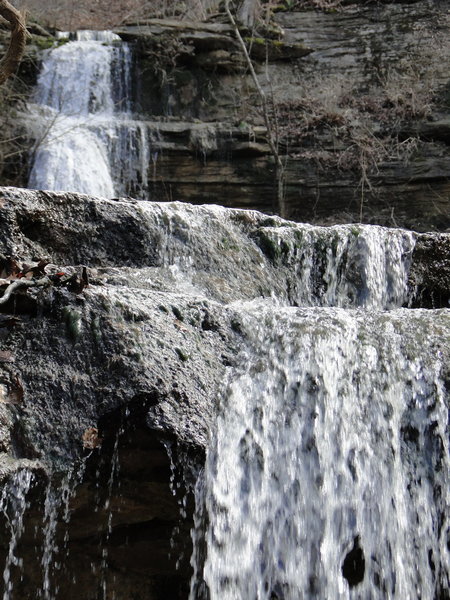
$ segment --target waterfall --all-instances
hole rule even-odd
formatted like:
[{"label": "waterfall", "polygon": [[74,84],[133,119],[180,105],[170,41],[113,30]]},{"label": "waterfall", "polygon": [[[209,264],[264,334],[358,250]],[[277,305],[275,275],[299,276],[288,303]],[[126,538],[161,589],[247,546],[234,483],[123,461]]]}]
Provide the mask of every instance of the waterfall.
[{"label": "waterfall", "polygon": [[[400,308],[406,301],[406,281],[414,239],[411,233],[375,228],[332,227],[328,230],[299,225],[283,232],[278,228],[267,228],[258,240],[278,265],[286,264],[299,275],[294,297],[298,308],[288,307],[281,297],[273,304],[256,300],[233,305],[239,313],[248,342],[236,369],[230,369],[223,389],[203,475],[197,485],[190,599],[227,600],[386,600],[434,600],[448,598],[450,558],[448,543],[449,468],[447,367],[440,351],[448,336],[448,310],[429,311]],[[301,238],[306,244],[291,243]]]},{"label": "waterfall", "polygon": [[409,599],[438,597],[440,574],[448,572],[449,554],[446,543],[448,488],[448,444],[445,426],[447,421],[442,363],[429,334],[445,315],[434,315],[424,311],[361,312],[338,309],[273,309],[256,305],[247,312],[247,327],[254,333],[242,373],[232,375],[221,403],[217,426],[205,469],[203,488],[198,499],[208,516],[207,547],[204,575],[211,599],[279,599],[290,600],[320,598]]},{"label": "waterfall", "polygon": [[1,505],[4,600],[34,597],[50,600],[71,599],[187,598],[197,600],[444,600],[449,596],[449,459],[448,422],[450,310],[411,308],[429,290],[417,275],[438,264],[437,278],[449,276],[432,244],[447,244],[447,237],[362,225],[315,227],[249,211],[171,203],[98,200],[70,194],[41,194],[27,190],[6,197],[10,206],[17,206],[18,220],[6,219],[18,242],[44,256],[57,249],[60,261],[88,263],[90,284],[81,294],[57,285],[50,287],[36,315],[23,316],[23,328],[12,333],[18,346],[17,363],[24,381],[24,402],[5,404],[12,392],[4,382],[0,387],[1,402],[14,414],[12,457],[4,451],[0,471],[4,481]]},{"label": "waterfall", "polygon": [[149,160],[148,134],[145,124],[132,118],[131,92],[132,84],[132,60],[130,47],[110,32],[80,31],[59,46],[48,51],[44,59],[35,94],[35,104],[30,106],[31,116],[29,126],[37,140],[28,187],[49,190],[78,192],[107,197],[132,194],[136,197],[143,197],[146,193],[146,172]]}]

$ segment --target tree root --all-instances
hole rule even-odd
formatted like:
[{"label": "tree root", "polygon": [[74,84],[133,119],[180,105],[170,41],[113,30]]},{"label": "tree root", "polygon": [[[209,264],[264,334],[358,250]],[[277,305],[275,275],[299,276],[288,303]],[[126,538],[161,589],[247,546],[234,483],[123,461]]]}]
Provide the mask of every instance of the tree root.
[{"label": "tree root", "polygon": [[0,0],[0,15],[10,23],[11,29],[11,33],[10,42],[6,53],[0,62],[0,86],[16,71],[23,56],[25,48],[27,36],[27,32],[25,23],[25,19],[22,13],[15,8],[6,0]]},{"label": "tree root", "polygon": [[5,304],[9,299],[14,291],[22,287],[41,287],[47,285],[51,283],[48,277],[44,277],[38,280],[32,280],[22,279],[13,281],[6,289],[3,295],[0,299],[0,305]]}]

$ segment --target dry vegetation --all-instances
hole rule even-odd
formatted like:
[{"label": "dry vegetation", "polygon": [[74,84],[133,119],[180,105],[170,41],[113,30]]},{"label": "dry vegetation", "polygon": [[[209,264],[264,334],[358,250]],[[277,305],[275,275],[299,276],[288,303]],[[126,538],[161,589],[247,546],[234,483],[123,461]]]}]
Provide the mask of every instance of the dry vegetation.
[{"label": "dry vegetation", "polygon": [[38,20],[42,25],[63,30],[73,30],[82,28],[97,29],[105,29],[119,26],[127,22],[134,22],[153,17],[171,17],[195,19],[205,18],[208,11],[214,2],[210,0],[188,0],[184,2],[179,0],[153,0],[149,1],[135,0],[62,0],[14,0],[13,4],[19,8],[28,10],[34,19]]},{"label": "dry vegetation", "polygon": [[441,68],[441,56],[449,51],[446,36],[434,36],[434,42],[419,43],[413,53],[378,75],[365,93],[355,88],[351,77],[342,74],[318,77],[313,75],[304,80],[296,100],[277,102],[275,96],[273,106],[273,120],[278,124],[280,145],[287,156],[312,161],[323,170],[336,169],[359,177],[358,192],[363,200],[366,192],[370,191],[382,164],[388,161],[407,163],[420,147],[420,138],[409,133],[411,123],[431,119],[439,110],[439,72]]},{"label": "dry vegetation", "polygon": [[17,115],[20,110],[25,110],[25,97],[23,85],[16,85],[12,80],[5,83],[0,89],[0,125],[1,129],[0,144],[0,178],[3,185],[13,185],[22,180],[24,170],[26,170],[25,157],[29,149],[29,143],[24,132],[18,131]]}]

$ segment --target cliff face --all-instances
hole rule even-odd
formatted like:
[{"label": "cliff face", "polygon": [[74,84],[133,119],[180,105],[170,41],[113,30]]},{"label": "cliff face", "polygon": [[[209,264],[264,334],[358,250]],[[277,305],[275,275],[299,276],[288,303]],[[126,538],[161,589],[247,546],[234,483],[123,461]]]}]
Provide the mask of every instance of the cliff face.
[{"label": "cliff face", "polygon": [[[242,31],[271,107],[271,123],[284,164],[285,216],[294,220],[321,223],[359,221],[412,228],[421,231],[449,228],[447,123],[448,119],[448,15],[445,5],[423,0],[415,2],[348,4],[335,11],[291,10],[275,13],[271,30]],[[157,20],[119,30],[119,35],[135,44],[136,61],[137,107],[153,121],[155,161],[150,171],[152,197],[202,203],[217,202],[226,206],[251,207],[268,212],[277,210],[274,161],[267,143],[260,102],[231,26],[223,21],[199,24]]]},{"label": "cliff face", "polygon": [[[14,513],[13,526],[2,528],[1,551],[17,597],[31,598],[42,585],[56,586],[69,598],[96,598],[98,585],[114,585],[120,599],[135,590],[137,598],[187,597],[192,509],[191,487],[204,460],[205,446],[215,419],[218,398],[227,373],[239,364],[252,333],[241,317],[246,304],[264,299],[290,306],[380,306],[448,307],[450,283],[448,234],[413,235],[409,232],[357,226],[315,229],[258,213],[182,204],[96,199],[81,195],[2,188],[0,192],[0,240],[3,295],[13,280],[18,283],[9,300],[0,304],[2,348],[0,355],[0,471],[3,482],[2,519]],[[440,353],[448,350],[442,332],[448,311],[438,311],[430,334],[442,340]],[[26,576],[8,560],[11,546],[24,560]],[[402,274],[403,264],[409,281],[407,291],[396,291],[394,283]],[[376,281],[368,266],[370,259],[377,265]],[[64,568],[59,572],[54,565],[64,556]]]},{"label": "cliff face", "polygon": [[[444,231],[450,227],[448,200],[448,97],[449,19],[445,4],[424,0],[413,2],[343,4],[338,10],[326,11],[289,8],[273,14],[269,25],[242,31],[262,86],[269,101],[271,129],[279,143],[284,191],[283,213],[286,218],[321,224],[363,222],[410,228],[419,231]],[[166,201],[177,200],[198,204],[213,203],[280,213],[277,197],[277,174],[267,138],[259,97],[232,29],[223,13],[204,23],[155,19],[116,30],[132,46],[135,58],[134,85],[134,108],[139,118],[146,122],[152,142],[147,174],[149,199]],[[15,107],[17,96],[28,98],[39,64],[39,53],[56,41],[41,27],[33,24],[27,57],[4,99],[7,138],[3,141],[3,184],[27,185],[32,139]]]}]

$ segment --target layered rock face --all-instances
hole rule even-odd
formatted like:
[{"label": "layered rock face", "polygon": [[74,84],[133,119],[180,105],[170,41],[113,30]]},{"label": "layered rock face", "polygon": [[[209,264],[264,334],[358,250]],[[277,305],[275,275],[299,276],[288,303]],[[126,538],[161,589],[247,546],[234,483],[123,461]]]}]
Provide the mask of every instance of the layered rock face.
[{"label": "layered rock face", "polygon": [[[274,14],[274,27],[268,31],[242,31],[258,72],[259,82],[273,106],[271,127],[279,140],[284,167],[284,217],[321,224],[362,221],[425,231],[449,229],[447,135],[448,105],[447,98],[448,16],[445,6],[426,0],[417,2],[346,4],[338,11],[290,10]],[[153,161],[150,171],[150,193],[154,198],[202,203],[215,202],[228,206],[254,208],[267,212],[278,212],[274,162],[268,145],[259,98],[230,25],[223,22],[203,24],[155,21],[118,30],[123,39],[135,43],[137,108],[153,120]]]},{"label": "layered rock face", "polygon": [[[259,99],[240,47],[224,14],[213,15],[209,21],[200,23],[156,19],[116,30],[131,46],[134,59],[133,84],[133,111],[138,127],[131,135],[111,126],[112,136],[129,138],[138,159],[145,164],[137,182],[116,192],[163,201],[184,201],[196,204],[212,203],[279,214],[296,221],[323,224],[362,222],[409,228],[418,231],[445,231],[450,227],[448,199],[448,14],[445,3],[422,0],[417,2],[343,3],[339,10],[329,12],[288,7],[271,15],[270,23],[253,30],[241,29],[260,81],[268,99],[272,132],[278,140],[283,169],[277,173],[268,143]],[[26,185],[33,158],[30,151],[35,136],[38,141],[43,134],[9,112],[7,127],[15,123],[3,145],[3,184]],[[62,43],[34,23],[26,58],[4,104],[9,108],[18,94],[24,98],[32,93],[25,84],[35,83],[42,49]],[[122,180],[126,174],[113,155],[113,179]],[[284,195],[282,207],[277,199],[277,176],[283,179]],[[141,150],[139,138],[147,140]]]},{"label": "layered rock face", "polygon": [[[179,204],[97,199],[82,195],[2,188],[0,194],[0,239],[4,298],[9,285],[16,285],[8,301],[0,303],[2,347],[0,357],[1,471],[4,489],[0,504],[3,529],[1,543],[7,598],[34,598],[38,588],[45,597],[96,598],[115,589],[116,598],[187,598],[189,593],[193,489],[216,418],[218,402],[226,376],[243,363],[242,350],[250,344],[257,321],[247,322],[245,305],[256,307],[255,300],[287,306],[362,308],[375,311],[401,306],[446,308],[450,298],[449,236],[363,226],[311,227],[254,212]],[[425,310],[423,321],[444,365],[449,348],[444,336],[448,310],[437,310],[434,325]]]}]

